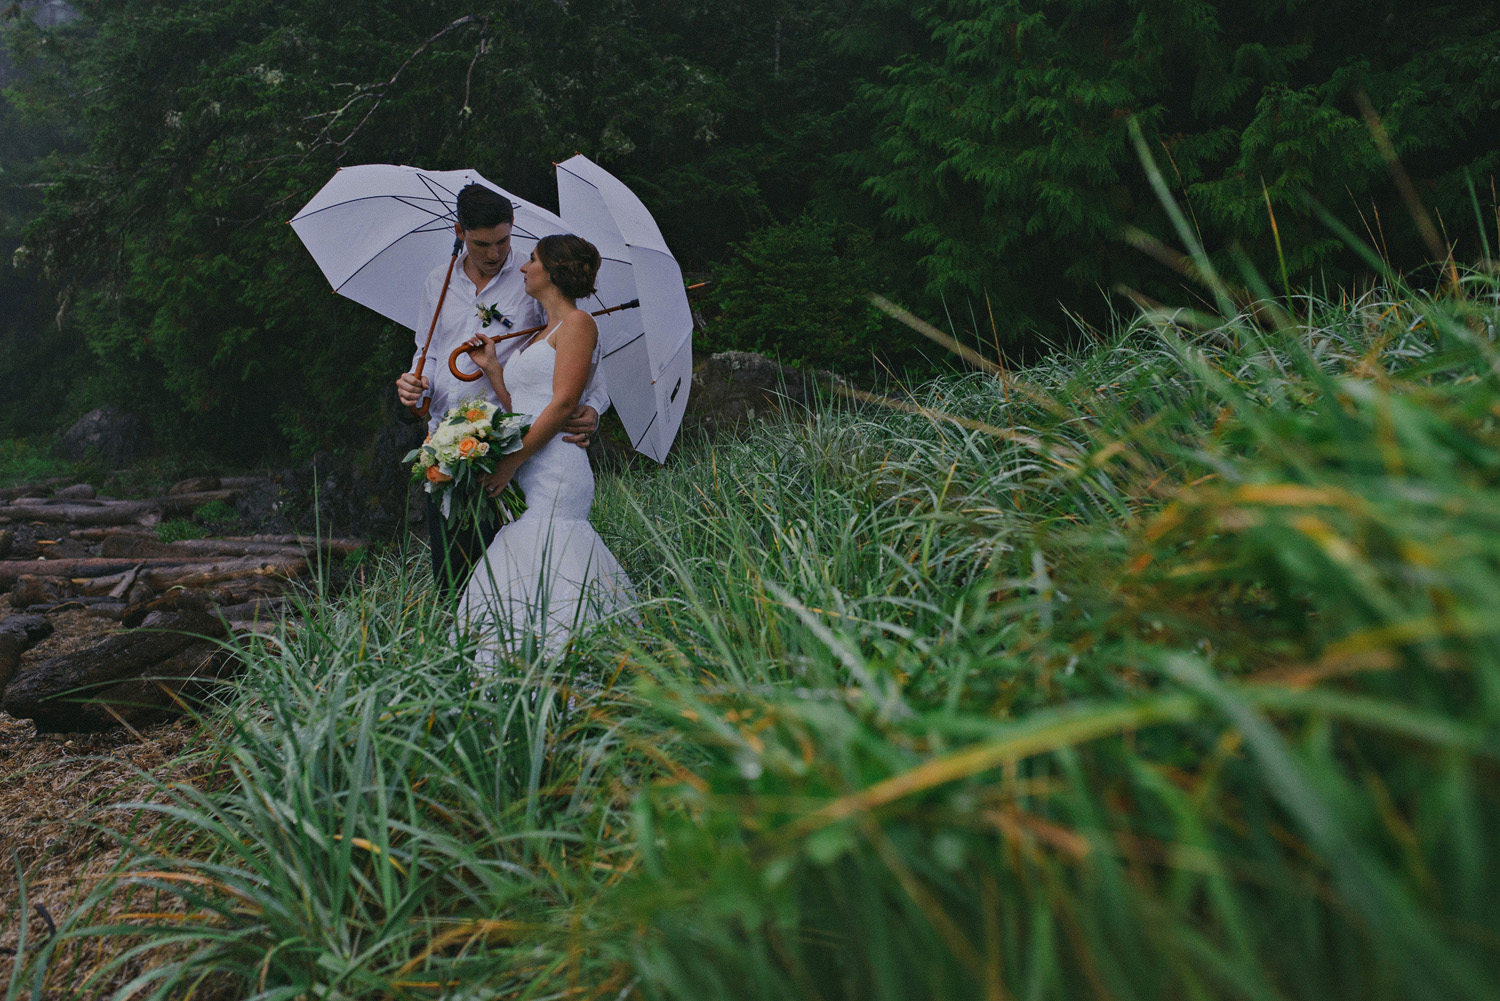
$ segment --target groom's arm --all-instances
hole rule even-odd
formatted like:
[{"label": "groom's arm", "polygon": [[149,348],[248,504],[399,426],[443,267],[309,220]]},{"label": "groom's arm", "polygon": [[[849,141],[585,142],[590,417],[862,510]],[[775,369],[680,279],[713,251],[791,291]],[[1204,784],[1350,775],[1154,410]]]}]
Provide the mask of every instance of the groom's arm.
[{"label": "groom's arm", "polygon": [[[426,338],[425,330],[430,326],[435,309],[430,277],[424,284],[419,309],[418,324],[414,331],[414,349],[411,362],[407,370],[396,381],[398,397],[404,405],[415,407],[420,406],[423,398],[429,394],[431,383],[429,376],[418,377],[413,374],[422,355],[422,346]],[[435,363],[430,354],[424,372]]]}]

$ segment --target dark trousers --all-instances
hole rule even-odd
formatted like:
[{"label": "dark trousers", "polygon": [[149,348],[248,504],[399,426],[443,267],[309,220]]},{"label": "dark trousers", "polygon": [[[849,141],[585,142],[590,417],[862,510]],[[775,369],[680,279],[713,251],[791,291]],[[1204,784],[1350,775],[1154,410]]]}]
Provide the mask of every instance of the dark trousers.
[{"label": "dark trousers", "polygon": [[433,577],[443,601],[452,601],[467,580],[473,568],[482,560],[489,545],[498,531],[498,522],[493,520],[481,527],[471,525],[462,529],[450,528],[441,511],[439,504],[431,494],[427,494],[425,511],[433,566]]}]

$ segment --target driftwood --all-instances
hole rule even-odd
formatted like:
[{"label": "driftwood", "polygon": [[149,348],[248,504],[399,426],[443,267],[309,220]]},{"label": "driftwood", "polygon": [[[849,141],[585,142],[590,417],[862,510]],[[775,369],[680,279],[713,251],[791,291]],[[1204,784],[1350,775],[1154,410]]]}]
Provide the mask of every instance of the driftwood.
[{"label": "driftwood", "polygon": [[0,621],[0,692],[4,691],[19,664],[21,654],[52,633],[53,627],[42,615],[11,615]]},{"label": "driftwood", "polygon": [[91,525],[151,524],[160,519],[161,507],[152,501],[122,501],[102,502],[96,501],[89,503],[14,503],[0,508],[0,515],[15,521],[34,521]]},{"label": "driftwood", "polygon": [[212,475],[193,477],[178,482],[167,490],[166,496],[219,490],[223,488],[223,484],[219,477]]},{"label": "driftwood", "polygon": [[305,551],[294,546],[260,542],[237,542],[214,538],[196,539],[165,543],[153,537],[123,534],[104,537],[99,555],[110,558],[149,557],[164,557],[179,556],[186,558],[209,556],[241,556],[252,555],[275,556],[301,556]]},{"label": "driftwood", "polygon": [[17,498],[31,496],[48,496],[57,485],[66,483],[68,478],[64,477],[55,477],[44,480],[20,485],[13,487],[0,489],[0,502],[10,502]]},{"label": "driftwood", "polygon": [[176,567],[158,566],[141,570],[139,580],[148,586],[159,591],[174,587],[201,588],[243,577],[257,576],[289,579],[298,576],[306,569],[307,561],[301,557],[275,557],[248,556],[216,562],[185,564]]},{"label": "driftwood", "polygon": [[147,566],[180,566],[188,561],[178,558],[134,559],[111,559],[88,557],[52,560],[18,560],[0,561],[0,591],[11,590],[22,575],[35,574],[73,578],[93,578],[123,573],[138,565]]},{"label": "driftwood", "polygon": [[[55,604],[74,595],[74,586],[69,578],[61,576],[34,574],[21,574],[8,597],[9,602],[14,608],[27,609],[38,604]],[[34,569],[36,564],[30,564]]]},{"label": "driftwood", "polygon": [[220,541],[230,542],[267,543],[304,549],[317,549],[337,555],[345,555],[365,548],[368,544],[366,540],[355,538],[343,538],[285,534],[259,534],[247,536],[223,536]]},{"label": "driftwood", "polygon": [[214,682],[237,674],[244,666],[232,653],[216,642],[199,642],[189,646],[151,668],[147,676],[105,688],[86,708],[94,713],[100,728],[109,728],[115,723],[136,724],[179,712],[202,700],[214,689]]},{"label": "driftwood", "polygon": [[205,595],[185,593],[178,596],[173,608],[148,615],[141,628],[115,633],[86,649],[22,666],[6,686],[0,705],[13,717],[33,719],[41,730],[95,730],[113,725],[117,718],[127,718],[119,707],[106,708],[101,700],[110,688],[151,675],[183,675],[183,665],[169,660],[205,638],[214,639],[226,635],[224,623],[209,612]]},{"label": "driftwood", "polygon": [[131,525],[92,527],[73,529],[69,531],[69,537],[79,540],[94,542],[100,541],[106,538],[118,536],[148,538],[154,540],[158,539],[155,529],[149,526]]},{"label": "driftwood", "polygon": [[138,501],[24,497],[0,507],[0,515],[13,521],[39,521],[51,523],[69,523],[82,526],[126,525],[131,524],[149,525],[159,521],[162,515],[184,514],[215,501],[226,502],[233,500],[240,493],[240,489],[220,489],[209,491],[182,493]]},{"label": "driftwood", "polygon": [[233,500],[242,491],[229,489],[176,494],[155,498],[149,502],[158,506],[164,513],[171,514],[189,513],[206,504],[217,501],[226,502]]}]

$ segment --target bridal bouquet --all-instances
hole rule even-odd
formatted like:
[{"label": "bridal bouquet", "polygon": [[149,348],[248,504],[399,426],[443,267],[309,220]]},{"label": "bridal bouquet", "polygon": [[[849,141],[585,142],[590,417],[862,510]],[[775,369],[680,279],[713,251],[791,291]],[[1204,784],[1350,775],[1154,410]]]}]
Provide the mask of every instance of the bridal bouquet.
[{"label": "bridal bouquet", "polygon": [[412,463],[412,480],[423,483],[428,494],[441,493],[441,512],[451,528],[484,524],[497,517],[502,523],[517,518],[526,508],[523,492],[513,481],[495,498],[486,497],[481,481],[495,470],[499,457],[519,450],[530,423],[525,415],[499,412],[497,407],[480,396],[464,400],[448,411],[423,444],[409,453],[403,461]]}]

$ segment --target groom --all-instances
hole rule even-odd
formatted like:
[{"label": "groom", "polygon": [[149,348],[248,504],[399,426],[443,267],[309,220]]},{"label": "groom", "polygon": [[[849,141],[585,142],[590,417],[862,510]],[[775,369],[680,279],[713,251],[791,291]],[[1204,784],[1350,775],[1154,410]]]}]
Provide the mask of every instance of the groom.
[{"label": "groom", "polygon": [[[538,302],[525,293],[520,267],[526,258],[510,246],[515,213],[508,199],[484,185],[469,184],[458,193],[455,230],[463,243],[432,337],[424,370],[428,375],[419,378],[409,370],[395,381],[399,400],[407,406],[418,407],[424,396],[430,397],[428,433],[435,429],[448,409],[462,400],[479,394],[499,405],[487,378],[466,385],[453,377],[447,363],[453,350],[482,330],[478,306],[502,317],[483,332],[494,335],[541,325],[547,319]],[[426,515],[435,580],[443,599],[451,599],[483,556],[497,529],[492,523],[489,528],[450,529],[431,494],[426,494]],[[591,376],[578,407],[565,427],[565,440],[586,448],[609,401],[597,369]],[[425,283],[417,327],[416,347],[410,368],[415,370],[426,328],[430,325],[447,269],[446,263],[432,270]],[[515,338],[495,345],[503,365],[527,338]]]}]

